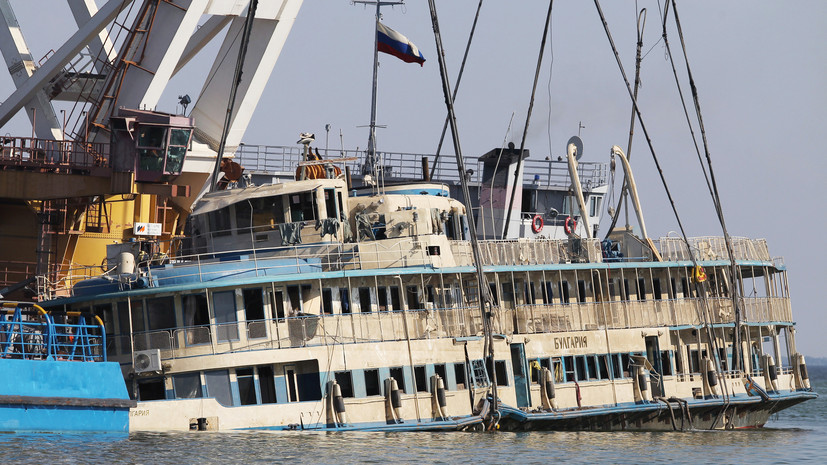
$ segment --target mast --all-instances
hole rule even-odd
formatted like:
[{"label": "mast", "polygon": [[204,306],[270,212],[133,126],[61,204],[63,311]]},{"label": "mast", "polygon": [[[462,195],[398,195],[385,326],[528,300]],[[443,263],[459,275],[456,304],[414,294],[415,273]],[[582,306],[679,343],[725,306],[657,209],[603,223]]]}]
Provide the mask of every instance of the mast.
[{"label": "mast", "polygon": [[376,122],[378,67],[378,28],[381,17],[381,6],[392,6],[404,4],[404,1],[360,0],[354,0],[353,4],[375,5],[376,11],[374,31],[374,54],[372,80],[372,88],[371,111],[369,130],[369,136],[367,154],[363,169],[363,174],[373,173],[376,162],[376,142],[375,138],[376,132]]}]

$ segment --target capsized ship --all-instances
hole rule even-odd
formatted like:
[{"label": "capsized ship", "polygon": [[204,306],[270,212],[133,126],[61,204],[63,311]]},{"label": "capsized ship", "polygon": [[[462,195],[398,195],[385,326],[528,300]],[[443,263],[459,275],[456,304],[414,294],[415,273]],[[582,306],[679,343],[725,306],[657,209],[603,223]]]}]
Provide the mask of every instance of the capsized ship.
[{"label": "capsized ship", "polygon": [[[811,390],[803,357],[797,351],[784,262],[771,257],[764,240],[744,238],[649,238],[638,198],[634,200],[641,233],[627,228],[600,242],[598,220],[606,189],[606,165],[578,163],[583,148],[573,139],[565,159],[520,170],[528,151],[498,148],[476,160],[476,170],[415,182],[375,150],[372,121],[369,154],[340,175],[335,160],[309,160],[309,136],[300,158],[277,173],[267,168],[243,178],[237,162],[226,161],[227,189],[204,195],[197,204],[189,187],[204,184],[219,145],[237,146],[264,82],[239,88],[242,98],[222,132],[218,122],[230,83],[234,33],[229,33],[190,118],[129,108],[155,106],[163,84],[229,22],[236,33],[246,26],[239,5],[215,0],[184,9],[169,3],[143,2],[137,11],[118,58],[97,56],[93,73],[76,73],[68,64],[77,50],[61,49],[38,71],[22,61],[20,87],[0,108],[3,123],[28,100],[35,103],[52,133],[52,140],[3,139],[2,179],[42,177],[39,190],[23,180],[1,194],[18,230],[4,229],[5,293],[21,292],[40,301],[40,310],[17,304],[2,322],[4,358],[30,357],[32,362],[60,362],[48,372],[109,357],[121,366],[100,375],[128,390],[129,399],[116,389],[72,397],[89,414],[101,406],[120,422],[129,408],[129,431],[274,429],[281,430],[645,429],[656,430],[761,427],[772,413],[816,396]],[[285,0],[248,23],[268,40],[249,40],[255,72],[269,73],[302,0]],[[89,105],[73,143],[55,135],[56,119],[49,98],[75,93]],[[95,43],[96,32],[117,16],[119,2],[109,1],[71,40],[105,52],[107,43]],[[20,41],[2,41],[4,56],[26,56]],[[98,325],[56,326],[63,316],[79,316]],[[458,185],[472,177],[472,194],[459,196]],[[346,172],[361,175],[365,188],[354,188]],[[191,32],[201,14],[214,15],[201,29]],[[79,349],[86,359],[72,360]]]},{"label": "capsized ship", "polygon": [[[617,242],[593,239],[578,212],[559,214],[563,238],[533,237],[479,242],[486,287],[480,290],[475,272],[466,206],[450,197],[447,185],[415,182],[370,189],[350,189],[341,176],[233,188],[204,195],[190,215],[190,235],[180,255],[162,263],[136,259],[140,247],[133,243],[110,245],[110,272],[75,284],[70,296],[46,300],[44,308],[100,315],[106,326],[109,357],[122,363],[125,382],[137,404],[130,418],[130,431],[277,429],[365,430],[431,430],[480,428],[497,424],[502,429],[718,429],[762,426],[772,413],[816,396],[811,390],[803,357],[795,351],[795,332],[783,261],[771,258],[764,240],[735,238],[736,281],[729,278],[731,264],[722,237],[694,238],[689,245],[672,236],[652,241],[627,233]],[[731,293],[734,285],[755,291],[740,300],[741,321],[737,326]],[[481,313],[479,300],[487,294],[494,303]],[[536,224],[533,216],[517,215],[527,226]],[[577,195],[560,188],[560,198]],[[702,251],[693,261],[690,250]],[[486,318],[492,337],[486,337]]]}]

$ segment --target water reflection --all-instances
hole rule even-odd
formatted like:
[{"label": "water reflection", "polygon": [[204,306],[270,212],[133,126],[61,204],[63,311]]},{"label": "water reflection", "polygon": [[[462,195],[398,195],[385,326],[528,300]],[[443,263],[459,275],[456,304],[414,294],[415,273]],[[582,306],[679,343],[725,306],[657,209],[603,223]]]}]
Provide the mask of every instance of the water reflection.
[{"label": "water reflection", "polygon": [[[827,396],[818,398],[782,412],[763,429],[717,432],[551,432],[505,433],[358,433],[276,432],[149,434],[0,434],[0,450],[6,462],[37,463],[125,463],[148,464],[277,463],[437,463],[547,463],[562,461],[581,463],[683,463],[687,462],[744,463],[790,463],[817,459],[827,455]],[[813,385],[821,393],[827,392],[827,372],[822,372]]]}]

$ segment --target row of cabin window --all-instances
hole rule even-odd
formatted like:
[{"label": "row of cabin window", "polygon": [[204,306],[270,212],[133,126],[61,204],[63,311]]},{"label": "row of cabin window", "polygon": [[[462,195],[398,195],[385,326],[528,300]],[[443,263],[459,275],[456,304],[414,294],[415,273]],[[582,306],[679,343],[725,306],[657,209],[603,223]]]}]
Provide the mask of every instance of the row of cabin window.
[{"label": "row of cabin window", "polygon": [[[516,286],[510,282],[500,283],[501,295],[495,283],[489,282],[490,290],[496,306],[501,302],[515,304],[515,292],[520,292],[521,288],[526,302],[534,303],[541,299],[544,304],[582,302],[587,302],[589,298],[593,298],[595,293],[592,281],[586,280],[577,280],[577,285],[574,289],[568,280],[545,280],[525,282],[518,281]],[[663,280],[659,278],[652,278],[650,288],[648,279],[643,276],[636,279],[622,278],[610,278],[608,282],[608,296],[611,301],[616,297],[622,300],[632,300],[632,295],[637,298],[633,300],[646,300],[648,295],[655,300],[662,300],[664,296]],[[674,299],[681,295],[686,298],[697,294],[689,286],[689,280],[685,277],[678,278],[670,277],[669,282],[667,298]],[[537,288],[539,284],[539,293]]]},{"label": "row of cabin window", "polygon": [[[296,373],[294,368],[284,368],[282,373],[275,373],[272,364],[234,369],[235,378],[234,382],[228,370],[218,370],[172,375],[172,390],[168,392],[165,387],[163,378],[146,378],[138,381],[138,400],[182,399],[212,397],[225,406],[265,404],[321,400],[321,373]],[[390,377],[395,379],[400,390],[409,394],[416,392],[430,392],[430,375],[437,374],[444,380],[446,389],[450,391],[467,389],[469,385],[473,387],[481,387],[488,384],[490,376],[487,372],[475,375],[469,370],[464,362],[415,366],[412,378],[410,368],[400,366],[381,369],[338,371],[333,374],[341,389],[343,397],[384,396],[384,379]],[[507,362],[503,360],[495,362],[498,386],[508,386]],[[475,360],[478,365],[482,360]]]},{"label": "row of cabin window", "polygon": [[[322,314],[334,314],[336,305],[341,314],[370,311],[402,310],[401,292],[398,286],[352,287],[353,294],[351,298],[351,288],[322,288],[321,308]],[[174,300],[172,296],[132,301],[132,332],[167,330],[177,327]],[[309,312],[307,306],[313,297],[312,286],[308,284],[286,286],[276,290],[270,302],[275,313],[274,318],[283,318]],[[425,308],[426,301],[436,308],[450,307],[462,301],[462,293],[458,286],[439,288],[429,285],[425,287],[425,292],[421,294],[419,286],[411,285],[405,287],[405,300],[411,310]],[[209,325],[210,319],[205,293],[182,295],[182,327]],[[236,303],[234,291],[221,291],[212,293],[215,324],[234,323],[238,321]],[[241,290],[246,322],[265,320],[263,288],[247,288]],[[568,280],[556,281],[541,281],[542,299],[545,304],[572,302]],[[498,294],[496,284],[490,283],[495,305],[502,303],[515,305],[514,286],[510,282],[501,284],[502,293]],[[115,334],[111,303],[94,306],[93,311],[104,318],[108,334]],[[128,334],[129,323],[127,302],[118,302],[118,333]],[[534,282],[523,283],[525,298],[530,302],[536,302],[537,296]],[[579,279],[577,297],[578,301],[585,302],[591,283]],[[645,299],[645,279],[640,277],[636,291]],[[476,298],[476,289],[469,285],[466,289],[467,302]],[[660,281],[656,278],[654,282],[655,299],[661,298]],[[629,279],[624,279],[622,299],[629,296]],[[609,294],[614,295],[614,284],[620,282],[620,278],[610,279]],[[687,283],[684,277],[681,288],[686,289]]]},{"label": "row of cabin window", "polygon": [[[676,352],[676,366],[679,373],[683,372],[683,364],[682,360],[685,355],[687,357],[689,373],[702,373],[701,359],[708,357],[708,353],[706,348],[700,350],[692,347],[698,347],[694,344],[686,344],[685,351],[680,351]],[[722,371],[729,371],[732,366],[732,345],[730,344],[725,347],[718,348],[718,355],[721,365]],[[755,361],[760,360],[760,356],[753,350],[751,350],[754,365],[761,365]]]},{"label": "row of cabin window", "polygon": [[[223,208],[213,212],[208,213],[209,229],[217,236],[230,235],[233,228],[241,230],[253,227],[266,227],[289,222],[311,221],[321,218],[319,206],[315,192],[301,192],[297,193],[249,199]],[[342,208],[342,194],[334,189],[323,189],[325,218],[341,218],[340,212]],[[235,217],[235,227],[231,222],[231,217]]]},{"label": "row of cabin window", "polygon": [[[445,221],[441,222],[442,228],[442,232],[449,240],[470,240],[470,232],[467,217],[464,215],[449,213]],[[380,240],[387,238],[387,221],[384,214],[378,214],[378,221],[371,223],[371,230],[375,239]],[[364,236],[359,237],[364,239]]]},{"label": "row of cabin window", "polygon": [[[191,327],[209,325],[210,321],[206,293],[181,295],[181,324],[176,326],[175,299],[171,296],[132,300],[132,331],[135,333],[173,329],[177,327]],[[323,314],[334,314],[334,299],[340,313],[347,314],[353,312],[402,310],[401,292],[398,286],[381,286],[377,288],[361,287],[353,288],[353,299],[349,288],[322,288],[322,306]],[[281,319],[309,312],[308,305],[313,296],[311,284],[285,286],[271,293],[271,303],[275,318]],[[459,297],[459,289],[437,289],[427,285],[425,295],[421,297],[418,286],[406,286],[405,291],[409,310],[421,309],[425,307],[422,297],[434,305],[439,301],[450,305]],[[117,308],[117,329],[112,304],[101,304],[93,307],[94,313],[102,317],[108,334],[128,334],[130,326],[128,302],[119,302]],[[219,325],[238,322],[235,294],[235,290],[212,292],[212,304],[214,323]],[[246,322],[265,320],[264,288],[241,288],[242,303]],[[267,336],[262,331],[262,335],[250,334],[253,338]],[[229,331],[233,328],[223,328]]]},{"label": "row of cabin window", "polygon": [[[557,281],[521,282],[525,301],[532,303],[537,302],[540,298],[544,304],[586,302],[593,297],[593,282],[584,280],[578,280],[576,289],[572,289],[568,280]],[[610,300],[618,296],[622,300],[630,300],[632,282],[635,286],[634,291],[639,300],[646,300],[649,294],[656,300],[663,300],[663,292],[660,278],[653,278],[652,289],[648,290],[646,277],[635,280],[623,279],[621,284],[621,278],[611,278],[609,282],[608,292]],[[496,306],[501,303],[515,305],[515,291],[520,292],[520,283],[515,287],[509,282],[500,284],[501,293],[499,293],[496,284],[489,282],[492,297]],[[670,278],[669,298],[675,298],[679,291],[688,296],[688,280],[682,277],[680,283],[674,278]],[[536,284],[539,284],[540,290],[539,296]]]},{"label": "row of cabin window", "polygon": [[[618,353],[540,358],[536,359],[542,368],[548,368],[553,374],[555,383],[563,383],[619,379],[632,378],[632,373],[630,364],[632,355],[644,355],[641,351],[631,353]],[[664,376],[673,375],[671,351],[661,351],[660,356]],[[539,377],[538,370],[531,370],[531,378],[533,383],[539,383]]]},{"label": "row of cabin window", "polygon": [[[484,371],[475,371],[469,368],[465,362],[414,366],[412,378],[409,367],[392,367],[387,369],[389,377],[394,378],[400,390],[408,394],[416,392],[431,392],[430,380],[432,375],[436,374],[442,378],[447,391],[463,390],[472,387],[482,387],[488,385],[492,376],[490,370],[485,370],[483,360],[474,360],[473,363],[482,367]],[[365,397],[385,395],[383,376],[385,369],[367,369],[363,370],[339,371],[334,373],[335,379],[340,386],[343,397]],[[499,360],[494,362],[497,375],[497,385],[502,386],[509,386],[508,378],[507,361]]]},{"label": "row of cabin window", "polygon": [[[308,401],[316,401],[321,399],[320,375],[317,370],[317,363],[299,362],[299,364],[282,366],[280,371],[274,370],[273,364],[233,369],[233,375],[226,369],[172,375],[172,390],[167,391],[164,384],[164,377],[148,378],[138,380],[138,400],[184,399],[212,397],[225,406],[237,406]],[[301,371],[310,367],[301,365],[313,365],[315,370],[307,372]]]}]

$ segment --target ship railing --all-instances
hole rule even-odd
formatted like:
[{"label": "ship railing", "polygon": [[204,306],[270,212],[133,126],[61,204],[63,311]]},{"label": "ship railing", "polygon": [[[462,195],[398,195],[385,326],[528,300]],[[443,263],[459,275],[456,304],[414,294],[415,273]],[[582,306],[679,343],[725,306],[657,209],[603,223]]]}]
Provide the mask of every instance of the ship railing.
[{"label": "ship railing", "polygon": [[[602,261],[600,242],[598,239],[579,239],[574,241],[566,239],[546,239],[528,240],[518,239],[516,240],[487,240],[479,241],[480,251],[480,256],[483,266],[512,266],[582,262],[598,263]],[[457,263],[468,266],[474,264],[469,241],[452,241],[451,245],[454,256]]]},{"label": "ship railing", "polygon": [[[728,260],[729,258],[724,237],[710,236],[689,238],[689,250],[683,239],[678,237],[663,237],[658,240],[658,248],[662,257],[668,261],[686,261],[691,260],[690,249],[696,260]],[[731,237],[735,260],[771,261],[766,239],[753,239],[742,237]]]},{"label": "ship railing", "polygon": [[321,346],[340,344],[428,339],[450,337],[469,337],[482,335],[482,321],[478,307],[460,307],[447,309],[430,310],[420,309],[404,311],[400,310],[331,315],[302,315],[273,319],[224,323],[165,330],[137,332],[132,334],[131,343],[128,336],[120,335],[110,338],[121,355],[128,354],[130,350],[160,349],[163,359],[191,356],[241,352],[255,350]]},{"label": "ship railing", "polygon": [[21,167],[44,168],[50,168],[54,172],[73,170],[84,170],[94,167],[104,167],[109,165],[109,143],[94,143],[69,140],[59,140],[6,136],[0,138],[0,165],[8,165]]},{"label": "ship railing", "polygon": [[[293,174],[303,155],[303,147],[296,146],[239,145],[235,154],[235,161],[243,166],[246,171],[273,174]],[[387,179],[418,180],[422,179],[422,167],[421,160],[425,157],[432,158],[433,154],[420,154],[397,152],[377,152],[379,170]],[[571,182],[566,161],[539,159],[525,159],[524,164],[524,178],[533,181],[537,187],[568,187]],[[579,162],[578,167],[579,176],[586,190],[607,184],[609,171],[607,163],[591,162]],[[361,175],[366,153],[360,150],[317,149],[323,159],[356,158],[345,163],[353,175]],[[432,179],[436,182],[446,182],[459,183],[460,179],[454,156],[443,157],[437,163]],[[471,183],[478,183],[482,182],[483,164],[477,157],[465,156],[464,163]]]},{"label": "ship railing", "polygon": [[[341,344],[466,337],[482,335],[482,320],[477,305],[450,308],[379,311],[338,314],[302,314],[280,318],[233,322],[133,333],[131,350],[161,349],[164,359],[199,355],[229,353],[255,350],[321,346]],[[502,303],[495,312],[494,331],[499,334],[524,334],[652,327],[699,326],[703,323],[703,302],[699,299],[640,301],[586,302],[565,304],[513,305]],[[123,353],[128,353],[130,341],[116,336],[111,344]],[[762,308],[768,305],[767,299],[757,299],[753,307]],[[782,321],[769,314],[763,322]],[[715,318],[713,324],[733,322]],[[783,303],[774,303],[783,307]]]},{"label": "ship railing", "polygon": [[765,322],[793,322],[792,309],[790,299],[779,297],[756,297],[742,299],[744,312],[743,319],[747,322],[754,322],[758,323]]},{"label": "ship railing", "polygon": [[[588,302],[584,303],[519,305],[511,307],[507,304],[501,307],[497,324],[501,324],[500,329],[506,333],[529,333],[583,331],[602,329],[622,329],[646,327],[699,326],[708,321],[702,299],[679,299],[643,301]],[[748,323],[757,323],[792,322],[792,317],[790,303],[788,298],[744,298],[745,316],[744,321]],[[713,298],[708,300],[710,324],[734,324],[734,317],[730,298]]]},{"label": "ship railing", "polygon": [[[408,267],[434,264],[437,258],[430,256],[424,242],[404,238],[394,241],[347,243],[322,243],[276,247],[240,249],[151,260],[138,265],[148,287],[161,287],[173,282],[210,282],[232,274],[237,278],[297,273]],[[597,238],[580,241],[574,254],[569,240],[536,240],[481,241],[481,255],[484,266],[517,266],[533,264],[545,264],[600,260],[600,246]],[[97,266],[66,269],[56,282],[49,280],[50,276],[44,276],[40,285],[47,299],[67,294],[72,286],[81,280],[101,275],[102,268]],[[443,261],[442,266],[470,266],[474,263],[468,241],[451,241],[452,261]],[[135,287],[135,281],[112,275],[111,280],[99,283],[101,292],[110,289],[112,283],[117,283],[122,291]],[[85,293],[94,292],[94,286],[83,287]],[[175,265],[171,270],[167,265]]]},{"label": "ship railing", "polygon": [[106,336],[99,325],[86,324],[82,317],[76,324],[54,322],[54,318],[47,314],[28,317],[15,310],[6,314],[0,315],[0,358],[39,360],[88,361],[106,361]]},{"label": "ship railing", "polygon": [[36,262],[10,261],[2,261],[0,264],[0,290],[26,280],[36,275],[37,266]]}]

